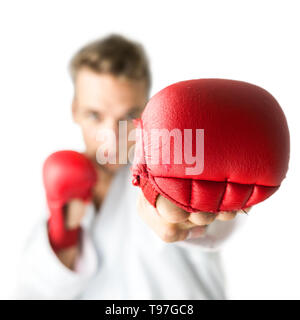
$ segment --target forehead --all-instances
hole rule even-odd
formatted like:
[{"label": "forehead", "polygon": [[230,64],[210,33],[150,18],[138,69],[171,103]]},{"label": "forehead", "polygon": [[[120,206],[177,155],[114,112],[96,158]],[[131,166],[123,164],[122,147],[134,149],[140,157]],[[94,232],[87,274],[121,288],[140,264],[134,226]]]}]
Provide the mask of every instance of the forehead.
[{"label": "forehead", "polygon": [[135,81],[124,78],[117,77],[110,74],[102,74],[96,73],[86,68],[83,68],[77,72],[75,83],[75,95],[77,104],[81,107],[96,108],[100,111],[114,111],[127,109],[141,105],[142,107],[146,103],[147,93],[145,83],[142,81]]}]

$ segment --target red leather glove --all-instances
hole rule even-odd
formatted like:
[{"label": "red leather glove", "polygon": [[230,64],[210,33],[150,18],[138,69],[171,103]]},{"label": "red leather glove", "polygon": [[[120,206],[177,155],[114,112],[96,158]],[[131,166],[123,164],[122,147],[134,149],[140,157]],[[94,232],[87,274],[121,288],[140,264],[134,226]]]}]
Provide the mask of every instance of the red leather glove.
[{"label": "red leather glove", "polygon": [[[175,83],[169,86],[159,92],[150,99],[141,117],[135,124],[142,129],[142,135],[137,136],[136,150],[134,164],[132,168],[133,176],[133,184],[141,186],[145,196],[154,207],[159,193],[186,211],[193,212],[201,211],[210,212],[240,210],[254,205],[264,200],[273,194],[279,187],[287,172],[289,157],[289,131],[283,111],[272,95],[262,88],[245,82],[220,79],[197,79]],[[181,165],[174,160],[179,151],[184,155],[184,148],[189,146],[195,156],[196,149],[202,142],[195,139],[195,129],[204,129],[204,159],[203,171],[195,175],[187,173],[187,168],[192,168],[191,164],[184,160]],[[156,152],[162,153],[162,144],[148,138],[154,133],[153,129],[166,129],[170,131],[176,128],[182,133],[182,146],[178,143],[171,144],[169,165],[164,163],[161,157],[156,165],[152,160],[157,157]],[[184,129],[192,129],[193,135],[188,140],[184,140]]]},{"label": "red leather glove", "polygon": [[50,212],[50,216],[48,220],[48,227],[49,239],[53,249],[55,251],[75,245],[78,243],[81,231],[80,227],[70,230],[65,229],[63,208],[71,199],[80,199],[84,201],[91,201],[92,189],[96,182],[97,177],[95,169],[90,160],[80,153],[73,151],[60,151],[52,154],[45,161],[43,169],[43,176],[48,206]]}]

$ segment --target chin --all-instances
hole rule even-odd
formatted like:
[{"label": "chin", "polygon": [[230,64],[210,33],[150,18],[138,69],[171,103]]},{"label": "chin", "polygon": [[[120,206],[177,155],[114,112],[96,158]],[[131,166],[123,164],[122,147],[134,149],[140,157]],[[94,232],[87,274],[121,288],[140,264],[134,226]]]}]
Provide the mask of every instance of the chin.
[{"label": "chin", "polygon": [[[118,170],[126,164],[118,164],[120,163],[113,164],[109,163],[105,164],[101,164],[97,162],[96,152],[94,150],[88,151],[88,149],[85,153],[89,158],[91,160],[95,163],[97,167],[108,172],[113,173],[117,172]],[[119,154],[116,155],[117,163],[119,159]]]}]

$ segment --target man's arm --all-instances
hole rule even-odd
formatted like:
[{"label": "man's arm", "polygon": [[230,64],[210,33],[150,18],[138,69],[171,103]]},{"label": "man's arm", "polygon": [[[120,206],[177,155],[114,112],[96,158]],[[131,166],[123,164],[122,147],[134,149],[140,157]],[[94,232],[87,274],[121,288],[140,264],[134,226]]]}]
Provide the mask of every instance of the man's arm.
[{"label": "man's arm", "polygon": [[[68,204],[65,209],[65,215],[64,220],[65,226],[67,230],[73,230],[79,228],[82,220],[85,214],[87,205],[83,201],[77,200],[71,200]],[[76,244],[70,247],[60,249],[55,252],[60,261],[69,269],[74,270],[74,266],[76,259],[80,253],[80,242],[77,242]]]},{"label": "man's arm", "polygon": [[[74,299],[80,295],[85,290],[86,286],[97,270],[98,264],[96,250],[90,236],[89,225],[82,225],[81,241],[81,245],[73,248],[63,249],[64,251],[55,252],[52,247],[49,238],[47,225],[47,221],[44,217],[36,226],[26,244],[19,264],[19,268],[17,286],[15,296],[19,299]],[[94,214],[94,207],[91,205],[86,208],[85,215],[89,217]],[[79,269],[78,265],[84,265],[89,267]]]}]

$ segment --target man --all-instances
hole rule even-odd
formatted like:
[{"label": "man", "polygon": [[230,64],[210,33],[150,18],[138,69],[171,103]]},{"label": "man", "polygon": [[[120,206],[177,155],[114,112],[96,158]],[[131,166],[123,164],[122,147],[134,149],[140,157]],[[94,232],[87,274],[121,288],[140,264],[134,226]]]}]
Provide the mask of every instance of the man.
[{"label": "man", "polygon": [[[138,188],[132,186],[127,154],[135,142],[128,142],[126,150],[119,152],[119,139],[116,145],[101,141],[101,132],[108,131],[113,132],[118,138],[120,121],[127,121],[127,134],[134,128],[132,120],[140,116],[149,97],[151,81],[147,58],[141,45],[118,35],[112,35],[87,45],[75,54],[71,62],[71,73],[74,84],[74,96],[72,106],[73,119],[81,128],[86,148],[84,153],[92,162],[97,172],[98,180],[93,189],[93,200],[88,203],[78,199],[71,199],[65,208],[64,225],[69,230],[82,226],[82,239],[70,247],[55,250],[51,247],[46,217],[38,224],[26,247],[21,265],[18,296],[23,298],[74,299],[221,299],[225,298],[222,268],[218,251],[219,245],[229,237],[239,220],[243,220],[242,215],[235,219],[237,212],[222,212],[218,214],[204,213],[191,214],[177,207],[168,200],[159,195],[157,202],[157,210],[150,205]],[[115,153],[117,163],[109,163],[99,164],[99,146],[108,153]]]}]

